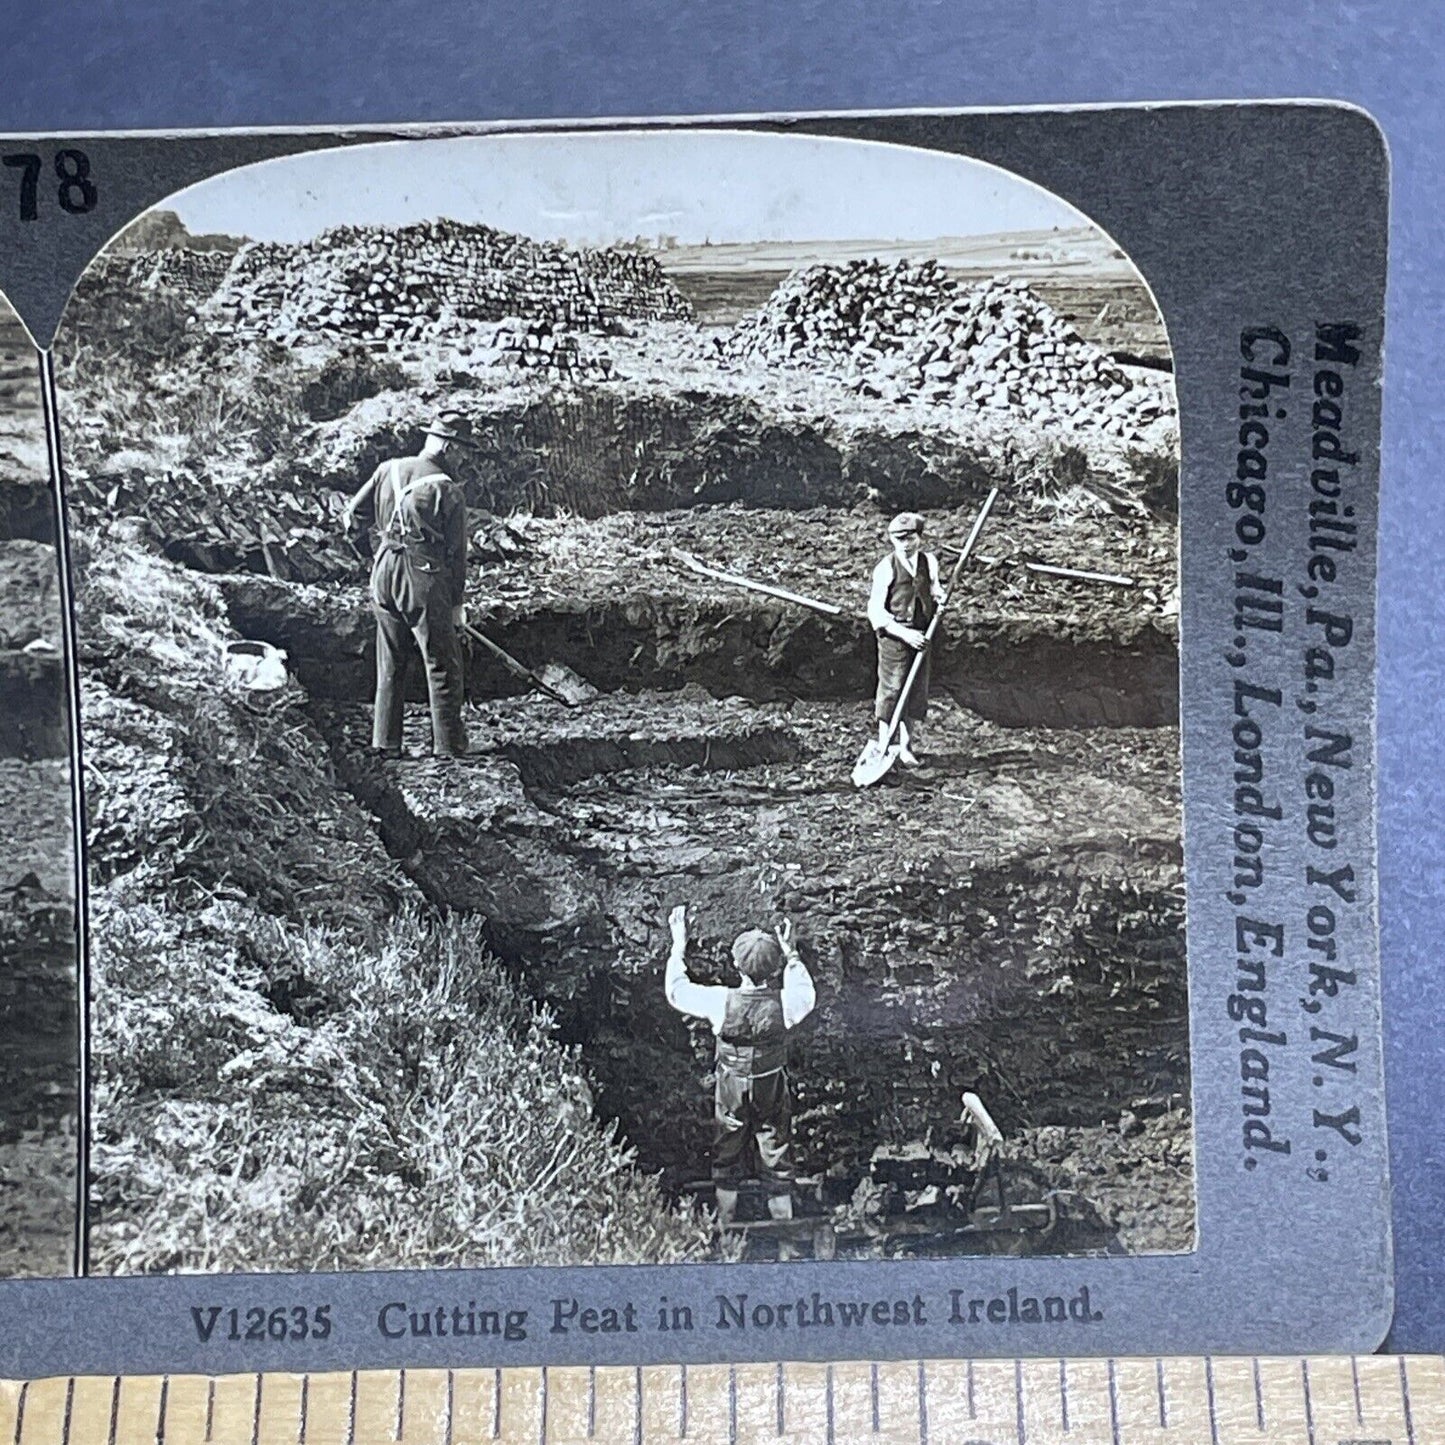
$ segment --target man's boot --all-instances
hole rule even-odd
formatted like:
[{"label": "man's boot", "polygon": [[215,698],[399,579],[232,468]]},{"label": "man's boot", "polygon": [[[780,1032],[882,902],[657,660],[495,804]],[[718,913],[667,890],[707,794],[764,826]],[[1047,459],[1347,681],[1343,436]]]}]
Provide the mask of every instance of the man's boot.
[{"label": "man's boot", "polygon": [[738,1200],[738,1190],[716,1187],[716,1200],[720,1232],[724,1232],[731,1227],[735,1219]]},{"label": "man's boot", "polygon": [[[791,1221],[794,1217],[792,1197],[790,1193],[770,1196],[767,1202],[768,1211],[771,1218],[776,1221]],[[780,1262],[797,1258],[795,1242],[785,1235],[780,1234],[778,1238],[778,1258]]]}]

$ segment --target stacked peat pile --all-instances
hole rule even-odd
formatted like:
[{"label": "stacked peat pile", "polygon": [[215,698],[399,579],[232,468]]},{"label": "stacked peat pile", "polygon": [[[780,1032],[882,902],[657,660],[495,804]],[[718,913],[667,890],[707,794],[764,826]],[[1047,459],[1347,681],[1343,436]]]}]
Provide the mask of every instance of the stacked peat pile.
[{"label": "stacked peat pile", "polygon": [[[83,526],[96,527],[108,522],[123,535],[161,550],[167,558],[207,574],[258,573],[294,584],[361,581],[370,566],[370,538],[345,531],[340,515],[344,497],[331,489],[301,490],[281,467],[263,466],[250,485],[238,485],[179,468],[155,478],[135,466],[92,476],[75,472],[69,477],[74,514]],[[471,516],[470,555],[484,564],[510,561],[528,548],[524,531],[504,519],[484,513]]]},{"label": "stacked peat pile", "polygon": [[198,309],[220,286],[234,259],[232,252],[220,250],[166,249],[139,253],[109,252],[98,258],[86,272],[81,284],[81,290],[114,293],[167,291]]},{"label": "stacked peat pile", "polygon": [[585,355],[576,334],[551,321],[540,319],[529,322],[515,322],[498,327],[492,342],[492,353],[496,360],[532,370],[540,370],[551,380],[606,380],[612,373],[612,362],[606,355]]},{"label": "stacked peat pile", "polygon": [[623,319],[670,320],[690,318],[690,307],[651,257],[612,249],[572,249],[481,226],[442,220],[397,227],[336,227],[301,245],[258,243],[242,248],[225,282],[206,308],[208,322],[221,335],[263,336],[297,344],[320,333],[342,334],[370,342],[417,340],[468,322],[494,322],[510,316],[538,320],[574,329],[602,329]]},{"label": "stacked peat pile", "polygon": [[1138,383],[1104,351],[1087,341],[1021,281],[1001,277],[972,287],[953,281],[935,261],[886,263],[871,260],[804,268],[791,274],[757,313],[740,324],[724,344],[724,354],[743,361],[816,367],[863,394],[902,403],[921,402],[958,409],[1009,412],[1041,426],[1085,427],[1127,440],[1140,439],[1153,424],[1174,411],[1168,389]]},{"label": "stacked peat pile", "polygon": [[941,405],[1022,412],[1032,422],[1089,426],[1123,438],[1133,438],[1172,408],[1164,389],[1137,385],[1109,355],[1085,340],[1021,281],[1001,278],[963,291],[929,318],[902,350],[907,365],[894,380],[901,394]]},{"label": "stacked peat pile", "polygon": [[789,274],[759,311],[740,322],[724,345],[728,356],[765,363],[813,364],[820,362],[857,368],[902,349],[923,323],[955,294],[957,288],[936,261],[886,263],[865,258],[840,265],[818,264]]},{"label": "stacked peat pile", "polygon": [[239,482],[199,476],[182,468],[155,477],[136,467],[91,476],[73,472],[69,479],[73,507],[81,526],[93,526],[117,517],[128,518],[127,529],[150,535],[170,558],[209,573],[262,572],[284,580],[310,583],[359,577],[366,561],[345,536],[337,519],[343,499],[332,491],[306,492],[282,485],[280,477],[249,477]]}]

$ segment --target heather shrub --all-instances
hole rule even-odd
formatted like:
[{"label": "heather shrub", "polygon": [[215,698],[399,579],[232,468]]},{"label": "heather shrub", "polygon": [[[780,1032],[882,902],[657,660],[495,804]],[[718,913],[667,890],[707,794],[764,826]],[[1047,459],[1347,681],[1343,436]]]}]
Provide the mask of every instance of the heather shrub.
[{"label": "heather shrub", "polygon": [[710,1233],[706,1219],[669,1208],[655,1179],[636,1171],[631,1150],[592,1115],[590,1091],[577,1060],[485,951],[477,922],[404,912],[363,940],[258,914],[243,904],[221,902],[191,926],[146,909],[99,910],[96,938],[95,1136],[93,1146],[93,1264],[98,1272],[289,1270],[671,1261],[706,1257]]}]

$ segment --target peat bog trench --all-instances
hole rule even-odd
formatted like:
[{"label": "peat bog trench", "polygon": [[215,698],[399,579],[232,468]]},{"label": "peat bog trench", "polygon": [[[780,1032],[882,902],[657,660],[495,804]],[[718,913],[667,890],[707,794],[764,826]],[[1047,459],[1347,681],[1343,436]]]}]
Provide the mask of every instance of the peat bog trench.
[{"label": "peat bog trench", "polygon": [[[1128,1149],[1125,1127],[1177,1134],[1186,1155],[1188,1074],[1175,726],[1160,697],[1176,666],[1171,648],[1128,641],[1106,665],[1107,642],[1090,642],[1069,666],[1069,641],[976,635],[946,655],[928,742],[937,764],[926,777],[859,794],[846,785],[849,761],[867,727],[867,641],[856,624],[792,616],[771,604],[626,597],[586,613],[515,609],[496,633],[534,665],[563,663],[598,692],[571,712],[481,668],[473,679],[472,738],[482,751],[461,764],[430,761],[424,708],[413,709],[407,763],[383,763],[369,754],[370,620],[358,595],[353,608],[307,607],[314,590],[235,574],[219,580],[238,629],[286,647],[339,781],[373,818],[382,841],[434,907],[485,916],[490,944],[555,1016],[561,1037],[578,1047],[597,1085],[597,1103],[673,1190],[703,1171],[709,1149],[710,1036],[668,1008],[661,991],[668,906],[686,901],[692,917],[694,975],[726,981],[729,942],[739,929],[791,916],[819,988],[821,1006],[794,1046],[800,1164],[843,1200],[860,1184],[877,1146],[952,1145],[963,1089],[979,1090],[1046,1186],[1078,1183],[1062,1155]],[[1187,1247],[1188,1198],[1173,1217],[1130,1219],[1133,1247]],[[979,657],[1010,660],[998,690],[1011,701],[1002,721],[957,704],[996,690]],[[807,678],[811,658],[816,697],[780,700],[779,675]],[[1140,1178],[1136,1193],[1146,1214],[1159,1185]],[[1153,671],[1154,699],[1133,685],[1140,668]],[[1083,1172],[1115,1172],[1113,1158]]]}]

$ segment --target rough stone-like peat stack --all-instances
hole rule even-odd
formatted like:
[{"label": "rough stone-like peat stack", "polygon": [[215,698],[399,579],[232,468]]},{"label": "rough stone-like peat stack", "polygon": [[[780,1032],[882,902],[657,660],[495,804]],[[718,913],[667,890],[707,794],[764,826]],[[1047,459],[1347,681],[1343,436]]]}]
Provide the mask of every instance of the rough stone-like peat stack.
[{"label": "rough stone-like peat stack", "polygon": [[886,262],[864,258],[839,265],[819,264],[789,274],[759,311],[739,324],[727,341],[727,354],[768,364],[857,364],[898,352],[932,314],[951,299],[958,289],[935,260]]},{"label": "rough stone-like peat stack", "polygon": [[149,291],[167,291],[198,308],[213,294],[231,267],[235,255],[229,251],[176,248],[138,253],[114,252],[99,257],[82,279],[81,289],[89,292],[119,294]]},{"label": "rough stone-like peat stack", "polygon": [[935,261],[885,263],[875,260],[806,267],[789,276],[756,314],[742,321],[725,343],[724,354],[744,362],[808,367],[831,374],[860,392],[900,402],[922,401],[963,410],[1014,412],[1037,424],[1084,426],[1130,440],[1173,409],[1167,387],[1140,384],[1105,352],[1084,339],[1022,281],[1000,278],[975,286],[952,281]]},{"label": "rough stone-like peat stack", "polygon": [[602,330],[620,321],[687,319],[691,309],[652,257],[614,249],[571,249],[480,226],[437,220],[403,227],[337,227],[300,246],[260,242],[244,248],[205,310],[206,321],[221,335],[264,336],[293,343],[327,332],[374,342],[417,340],[448,328],[515,317],[578,330]]}]

